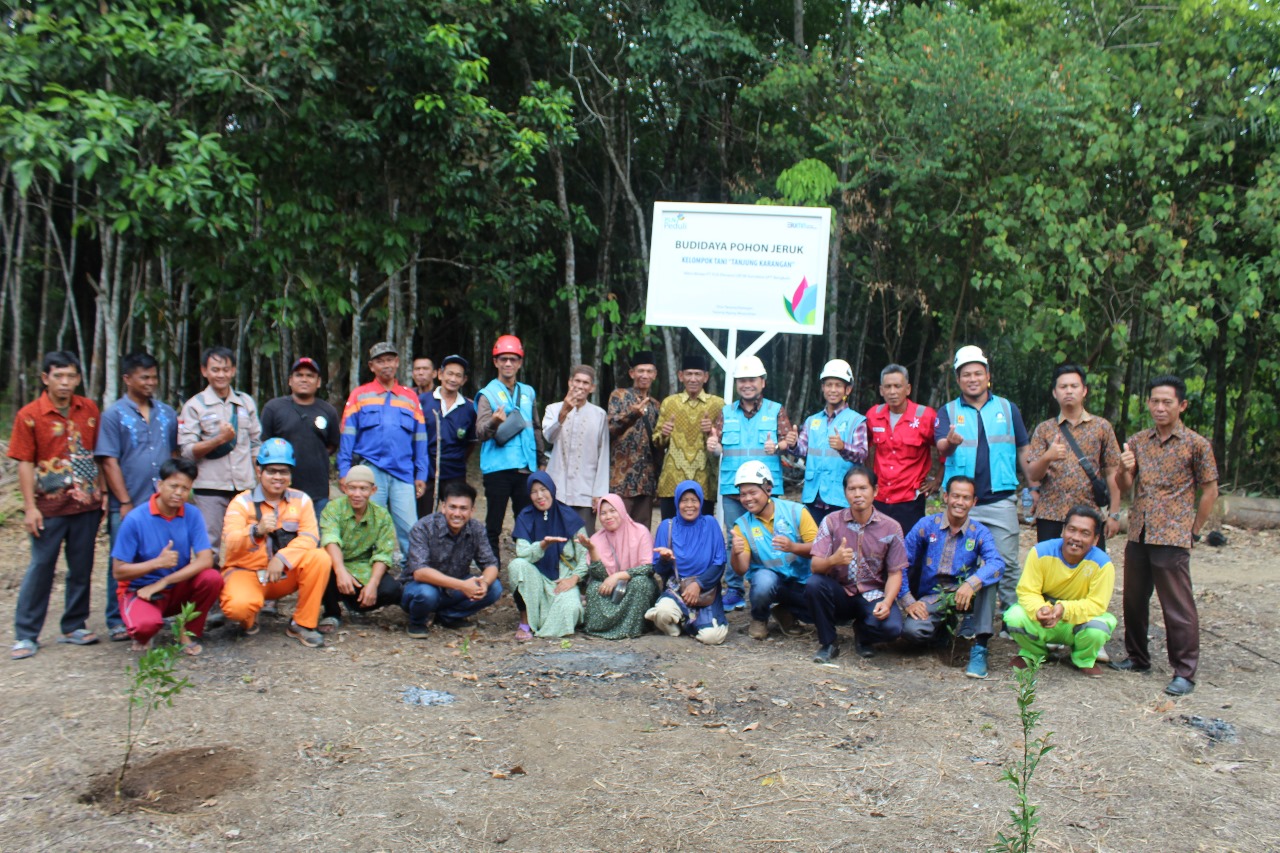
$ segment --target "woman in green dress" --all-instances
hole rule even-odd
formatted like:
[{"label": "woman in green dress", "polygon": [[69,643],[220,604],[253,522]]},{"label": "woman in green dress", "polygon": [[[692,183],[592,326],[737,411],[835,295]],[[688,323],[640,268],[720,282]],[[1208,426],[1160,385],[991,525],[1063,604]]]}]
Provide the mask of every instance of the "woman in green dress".
[{"label": "woman in green dress", "polygon": [[584,630],[586,634],[607,639],[619,639],[639,636],[644,629],[644,614],[653,604],[657,591],[653,576],[653,538],[647,527],[631,519],[621,498],[613,493],[601,498],[597,514],[601,529],[591,537],[588,543],[588,576]]}]

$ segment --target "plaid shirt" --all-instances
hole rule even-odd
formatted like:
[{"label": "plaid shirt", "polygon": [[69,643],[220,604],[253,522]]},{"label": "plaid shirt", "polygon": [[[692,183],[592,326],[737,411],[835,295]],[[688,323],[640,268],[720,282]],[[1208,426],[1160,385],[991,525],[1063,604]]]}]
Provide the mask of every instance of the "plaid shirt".
[{"label": "plaid shirt", "polygon": [[490,566],[497,566],[498,562],[488,541],[484,525],[476,519],[470,519],[456,535],[451,532],[443,513],[437,512],[420,519],[411,530],[409,537],[410,545],[401,580],[406,582],[413,579],[413,572],[420,568],[433,568],[458,580],[471,576],[473,562],[482,570]]}]

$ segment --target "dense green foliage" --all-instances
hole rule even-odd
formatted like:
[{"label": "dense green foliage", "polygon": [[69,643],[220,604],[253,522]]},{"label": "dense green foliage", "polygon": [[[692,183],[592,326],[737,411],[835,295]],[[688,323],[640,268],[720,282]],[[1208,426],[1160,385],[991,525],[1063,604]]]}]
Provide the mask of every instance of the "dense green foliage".
[{"label": "dense green foliage", "polygon": [[681,0],[588,4],[577,0],[403,3],[290,0],[17,3],[9,9],[0,57],[0,320],[9,367],[0,382],[11,401],[31,396],[39,351],[64,346],[85,356],[92,395],[115,396],[114,358],[144,345],[163,358],[166,395],[177,400],[197,387],[196,353],[214,341],[235,346],[243,385],[261,400],[280,391],[290,359],[309,353],[328,365],[329,395],[339,398],[360,376],[368,343],[388,337],[419,354],[467,354],[488,378],[487,345],[502,331],[521,334],[529,354],[526,375],[545,394],[558,394],[573,358],[602,366],[606,392],[631,348],[653,345],[669,378],[671,355],[696,346],[684,331],[642,326],[653,200],[831,205],[836,221],[826,336],[777,338],[761,353],[776,375],[769,391],[797,414],[819,405],[812,374],[830,356],[855,364],[860,407],[875,402],[879,367],[893,359],[911,367],[917,398],[936,403],[952,395],[948,357],[960,343],[981,343],[994,357],[996,385],[1034,422],[1048,413],[1047,376],[1056,361],[1077,360],[1091,369],[1092,406],[1129,433],[1145,424],[1145,380],[1169,370],[1187,376],[1193,394],[1187,421],[1212,438],[1228,484],[1267,490],[1280,464],[1271,436],[1279,429],[1280,173],[1276,88],[1280,17],[1271,4],[1196,0],[1154,6],[1129,0],[878,3]]}]

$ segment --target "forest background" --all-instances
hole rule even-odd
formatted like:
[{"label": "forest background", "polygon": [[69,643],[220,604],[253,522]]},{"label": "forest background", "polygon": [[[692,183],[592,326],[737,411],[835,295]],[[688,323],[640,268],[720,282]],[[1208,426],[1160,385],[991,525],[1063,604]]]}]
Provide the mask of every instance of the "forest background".
[{"label": "forest background", "polygon": [[1050,414],[1049,370],[1064,359],[1090,368],[1091,406],[1128,434],[1148,423],[1143,402],[1148,378],[1171,370],[1188,378],[1192,402],[1186,421],[1212,439],[1227,486],[1273,494],[1280,464],[1279,118],[1280,10],[1274,2],[1089,0],[913,3],[806,0],[607,2],[333,0],[8,2],[0,40],[0,365],[0,397],[10,408],[36,395],[40,352],[68,348],[82,355],[87,395],[108,402],[119,395],[118,357],[143,346],[161,359],[163,396],[176,404],[202,386],[196,356],[211,343],[231,345],[240,360],[239,384],[261,402],[283,392],[291,359],[310,354],[327,366],[326,395],[338,402],[364,376],[367,345],[390,338],[407,354],[468,356],[477,386],[492,376],[487,349],[501,332],[521,335],[527,355],[524,375],[547,400],[559,398],[571,363],[601,367],[601,395],[626,380],[626,355],[641,346],[657,349],[665,391],[672,390],[680,353],[701,349],[684,330],[643,326],[653,200],[830,205],[834,215],[825,335],[780,335],[761,352],[774,375],[768,392],[797,417],[818,407],[816,372],[829,357],[854,364],[859,410],[877,402],[878,369],[891,360],[911,367],[916,398],[935,405],[955,394],[949,360],[957,345],[977,342],[991,354],[996,389],[1022,406],[1029,424]]}]

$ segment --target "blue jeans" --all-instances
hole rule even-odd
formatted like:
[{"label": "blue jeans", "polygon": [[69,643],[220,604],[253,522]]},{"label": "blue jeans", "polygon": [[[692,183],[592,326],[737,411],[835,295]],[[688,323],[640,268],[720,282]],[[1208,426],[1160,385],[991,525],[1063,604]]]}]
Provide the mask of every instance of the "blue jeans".
[{"label": "blue jeans", "polygon": [[750,611],[752,620],[767,621],[770,613],[771,605],[778,604],[785,606],[800,620],[806,622],[813,622],[805,597],[805,583],[780,574],[770,569],[761,568],[748,573],[750,584]]},{"label": "blue jeans", "polygon": [[315,499],[313,501],[314,510],[318,524],[321,515],[325,507],[330,501],[330,497],[323,497],[325,498]]},{"label": "blue jeans", "polygon": [[388,510],[392,517],[402,559],[407,558],[409,546],[409,533],[417,520],[416,491],[414,483],[399,480],[376,466],[368,465],[374,471],[376,490],[370,500]]},{"label": "blue jeans", "polygon": [[95,541],[102,515],[100,509],[66,516],[46,517],[40,537],[31,537],[31,560],[20,589],[15,610],[15,635],[18,640],[37,640],[42,630],[47,613],[58,558],[64,543],[68,570],[65,588],[65,604],[61,622],[61,633],[66,634],[85,627],[91,604],[91,581]]},{"label": "blue jeans", "polygon": [[503,590],[500,580],[495,579],[484,597],[478,601],[470,599],[460,591],[436,586],[432,584],[411,580],[405,583],[401,601],[401,605],[408,615],[409,625],[425,625],[432,614],[449,619],[464,619],[494,604],[501,597]]},{"label": "blue jeans", "polygon": [[[722,495],[725,531],[731,531],[735,522],[747,512],[740,502],[735,498],[728,495]],[[745,599],[746,595],[744,585],[744,577],[731,569],[725,571],[726,579],[726,587],[730,590],[735,591]]]}]

